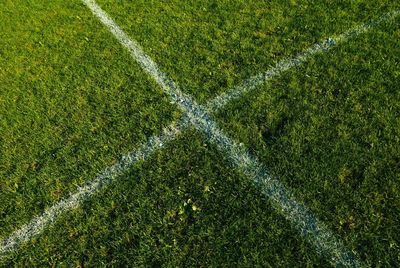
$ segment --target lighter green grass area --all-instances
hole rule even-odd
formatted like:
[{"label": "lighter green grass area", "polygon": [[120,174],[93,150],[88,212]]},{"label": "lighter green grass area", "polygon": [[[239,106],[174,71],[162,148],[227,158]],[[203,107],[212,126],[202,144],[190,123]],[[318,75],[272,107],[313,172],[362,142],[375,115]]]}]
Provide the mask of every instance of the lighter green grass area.
[{"label": "lighter green grass area", "polygon": [[245,143],[253,154],[257,155],[270,168],[271,172],[280,178],[296,196],[315,212],[333,231],[341,236],[349,247],[359,253],[360,258],[370,267],[394,267],[400,262],[400,198],[400,60],[399,31],[400,18],[382,25],[370,33],[359,37],[354,41],[336,48],[324,55],[319,55],[305,65],[287,72],[280,78],[275,79],[255,92],[234,103],[219,113],[219,120],[226,130],[239,141]]},{"label": "lighter green grass area", "polygon": [[200,103],[204,103],[211,98],[231,88],[251,76],[266,70],[279,61],[303,51],[311,45],[334,34],[339,34],[359,24],[379,16],[400,6],[396,1],[285,1],[277,0],[269,1],[249,0],[243,1],[233,0],[205,0],[188,2],[184,0],[160,1],[121,1],[99,0],[99,5],[135,40],[142,45],[144,49],[184,91],[194,96]]},{"label": "lighter green grass area", "polygon": [[133,63],[129,59],[129,55],[92,16],[79,2],[65,1],[52,1],[44,5],[42,1],[3,1],[0,7],[0,187],[0,239],[4,237],[52,204],[73,191],[85,181],[91,180],[101,170],[110,165],[121,155],[133,149],[150,135],[157,133],[176,117],[175,108],[150,79]]},{"label": "lighter green grass area", "polygon": [[316,255],[315,251],[306,244],[283,218],[273,210],[265,199],[249,180],[232,171],[222,156],[196,132],[190,131],[144,162],[137,165],[125,176],[72,213],[67,214],[53,227],[46,231],[43,235],[24,245],[18,253],[10,256],[3,264],[8,267],[13,266],[96,267],[108,266],[123,267],[189,267],[242,266],[249,267],[260,266],[264,267],[313,266],[327,266],[326,262]]}]

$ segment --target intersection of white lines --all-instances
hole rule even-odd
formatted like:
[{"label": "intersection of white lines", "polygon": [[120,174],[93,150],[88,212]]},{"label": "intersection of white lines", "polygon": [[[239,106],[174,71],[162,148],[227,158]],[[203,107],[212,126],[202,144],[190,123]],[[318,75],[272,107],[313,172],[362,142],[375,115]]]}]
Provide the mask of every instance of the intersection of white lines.
[{"label": "intersection of white lines", "polygon": [[340,43],[365,32],[382,22],[399,15],[399,11],[393,11],[382,16],[378,19],[352,29],[336,37],[329,38],[309,48],[303,53],[280,62],[274,67],[266,72],[247,79],[240,85],[212,100],[204,107],[197,104],[191,97],[186,95],[161,71],[153,60],[143,52],[142,48],[134,41],[98,6],[94,0],[82,0],[95,16],[103,23],[122,45],[128,49],[132,56],[140,65],[158,84],[184,112],[182,119],[177,123],[166,128],[160,136],[154,136],[149,138],[147,143],[143,144],[136,150],[124,156],[114,165],[105,169],[93,180],[78,188],[77,192],[60,202],[45,210],[43,214],[36,217],[16,231],[12,235],[0,242],[0,260],[8,253],[17,249],[20,244],[28,241],[34,236],[39,234],[61,214],[80,205],[80,203],[113,181],[135,163],[145,159],[168,142],[174,139],[186,128],[191,125],[203,133],[207,139],[226,155],[231,165],[239,170],[254,182],[268,198],[271,203],[317,250],[325,256],[329,256],[329,261],[336,266],[357,267],[361,265],[355,254],[346,249],[340,239],[329,230],[323,223],[319,221],[311,211],[303,205],[297,202],[291,193],[287,191],[277,178],[268,173],[266,169],[258,159],[248,153],[245,147],[236,143],[225,135],[208,114],[220,109],[232,100],[254,89],[261,84],[291,68],[304,63],[312,56],[325,51]]}]

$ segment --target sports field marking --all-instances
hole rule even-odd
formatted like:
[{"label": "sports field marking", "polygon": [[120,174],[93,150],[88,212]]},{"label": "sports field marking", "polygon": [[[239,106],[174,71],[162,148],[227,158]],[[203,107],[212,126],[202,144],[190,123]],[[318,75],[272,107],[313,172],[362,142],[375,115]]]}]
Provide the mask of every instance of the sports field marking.
[{"label": "sports field marking", "polygon": [[[160,71],[158,67],[152,59],[147,55],[143,51],[139,44],[132,40],[128,36],[114,21],[105,11],[100,8],[94,0],[81,0],[92,12],[108,29],[123,46],[127,48],[133,58],[137,59],[137,61],[141,66],[150,76],[154,78],[156,82],[160,85],[162,89],[170,95],[176,93],[176,94],[183,95],[176,87],[172,81],[167,78],[165,74]],[[174,93],[169,91],[174,88]]]},{"label": "sports field marking", "polygon": [[265,166],[255,157],[249,154],[247,149],[242,145],[236,143],[228,137],[219,129],[217,125],[206,113],[204,108],[195,103],[191,103],[185,106],[185,101],[181,106],[185,111],[189,117],[191,123],[200,131],[204,133],[210,142],[216,145],[218,149],[228,157],[232,165],[234,166],[255,182],[255,183],[269,199],[273,207],[281,213],[290,222],[295,226],[299,231],[317,250],[317,252],[325,256],[330,256],[329,261],[336,266],[353,267],[360,267],[360,263],[352,252],[347,250],[339,238],[332,233],[322,222],[318,221],[313,212],[296,201],[294,197],[284,186],[279,180],[269,175]]},{"label": "sports field marking", "polygon": [[176,84],[163,73],[152,59],[141,49],[139,45],[128,36],[108,15],[108,14],[99,7],[94,0],[82,0],[89,8],[92,12],[110,31],[115,36],[118,41],[130,51],[132,56],[142,67],[159,85],[184,112],[191,122],[197,129],[205,134],[209,141],[215,144],[219,150],[226,154],[231,161],[231,163],[261,186],[264,193],[269,197],[273,204],[307,239],[312,244],[325,255],[329,255],[331,262],[335,265],[354,267],[359,267],[360,265],[355,256],[345,248],[342,242],[321,223],[317,220],[315,215],[308,209],[298,203],[294,198],[278,180],[270,176],[265,172],[266,168],[254,157],[249,154],[244,146],[240,146],[225,135],[207,113],[206,109],[200,105],[188,95],[183,93]]},{"label": "sports field marking", "polygon": [[[20,244],[28,241],[34,236],[39,234],[49,225],[55,222],[58,216],[65,212],[78,206],[85,198],[89,198],[97,191],[103,188],[115,179],[118,175],[122,173],[139,160],[145,160],[153,152],[158,148],[162,148],[164,144],[176,138],[177,134],[183,131],[189,125],[185,119],[181,119],[179,123],[164,130],[162,135],[158,136],[152,136],[146,144],[142,144],[138,149],[122,157],[118,163],[111,167],[107,168],[103,171],[92,181],[77,189],[76,194],[71,194],[68,198],[61,201],[49,208],[40,216],[36,217],[16,231],[10,236],[0,242],[0,259],[2,259],[6,254],[16,250]],[[243,88],[240,93],[230,98],[222,104],[216,105],[216,109],[221,108],[231,100],[237,97],[241,94],[255,88],[256,85],[249,84],[250,89],[246,90],[244,87],[246,82],[239,86]],[[365,31],[375,26],[381,22],[399,14],[397,11],[385,15],[376,21],[371,23],[372,26],[365,28]],[[361,26],[345,33],[355,32],[353,37],[364,32],[356,29],[365,27]],[[341,34],[342,42],[352,36]],[[217,101],[211,101],[207,107],[214,107],[213,103],[217,103]],[[267,79],[262,79],[259,83],[267,82]],[[238,91],[236,86],[231,92]],[[289,60],[283,60],[280,64],[286,62]],[[273,75],[279,75],[283,70]],[[266,74],[273,72],[270,69]],[[245,81],[254,80],[254,77]],[[107,178],[104,174],[111,176]],[[309,222],[314,221],[310,218]],[[219,98],[224,99],[221,95]],[[291,66],[292,68],[298,64]],[[134,158],[136,154],[137,159]]]},{"label": "sports field marking", "polygon": [[304,63],[316,54],[326,51],[343,42],[360,35],[375,27],[382,22],[394,18],[399,15],[400,11],[396,10],[388,13],[380,17],[376,20],[372,20],[366,23],[350,29],[342,34],[328,38],[308,48],[308,49],[294,57],[289,58],[279,62],[272,68],[266,72],[251,77],[229,91],[220,95],[207,103],[207,110],[212,111],[218,110],[224,106],[229,102],[254,89],[258,86],[279,75],[291,68],[300,65]]},{"label": "sports field marking", "polygon": [[79,206],[84,200],[89,198],[95,193],[114,181],[117,177],[126,171],[130,167],[139,161],[144,160],[149,157],[152,153],[161,148],[168,142],[176,138],[184,127],[178,124],[186,124],[186,122],[182,120],[176,125],[172,125],[164,129],[161,135],[149,138],[147,142],[141,145],[138,149],[127,154],[121,157],[117,163],[105,169],[93,180],[87,183],[82,186],[78,187],[77,192],[73,194],[54,205],[44,211],[42,215],[36,217],[16,231],[12,235],[0,242],[0,260],[8,253],[17,249],[20,244],[29,241],[32,237],[41,233],[48,225],[53,224],[60,215]]}]

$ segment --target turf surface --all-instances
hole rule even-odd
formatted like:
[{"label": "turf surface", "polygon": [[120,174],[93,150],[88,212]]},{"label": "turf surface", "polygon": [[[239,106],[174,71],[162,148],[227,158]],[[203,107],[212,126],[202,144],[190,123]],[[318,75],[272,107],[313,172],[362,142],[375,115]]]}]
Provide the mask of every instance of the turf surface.
[{"label": "turf surface", "polygon": [[312,209],[357,251],[365,261],[374,267],[377,263],[389,267],[396,266],[400,258],[398,239],[400,215],[399,161],[400,113],[400,74],[399,70],[400,50],[398,43],[400,33],[397,20],[381,26],[371,33],[361,36],[355,40],[334,49],[327,54],[318,56],[300,68],[286,72],[283,76],[260,88],[258,94],[244,98],[230,105],[219,114],[220,121],[233,137],[249,146],[251,152],[265,161],[274,174],[280,174],[280,178]]},{"label": "turf surface", "polygon": [[193,1],[190,5],[185,0],[157,1],[119,1],[99,0],[98,2],[115,20],[125,31],[142,45],[144,49],[183,90],[193,96],[201,103],[205,103],[212,98],[238,84],[251,76],[264,71],[283,59],[301,52],[313,44],[334,34],[339,34],[354,26],[399,7],[394,1],[343,1],[333,4],[328,1],[298,1],[218,0]]},{"label": "turf surface", "polygon": [[[85,182],[91,180],[101,170],[179,117],[179,111],[92,14],[78,1],[56,1],[46,4],[34,1],[5,1],[0,8],[0,28],[0,235],[2,239]],[[243,143],[295,194],[296,198],[314,211],[318,217],[343,239],[346,246],[355,251],[367,266],[394,267],[400,260],[399,229],[400,127],[399,18],[383,24],[372,31],[311,60],[303,66],[293,69],[229,105],[215,115],[222,129],[237,141]],[[197,132],[190,130],[146,161],[139,163],[117,181],[72,212],[64,215],[56,224],[0,262],[1,266],[222,266],[328,266],[328,261],[316,253],[245,177],[232,169],[223,156]],[[181,88],[202,103],[253,75],[265,70],[280,60],[302,51],[315,42],[400,7],[393,1],[345,1],[334,4],[289,1],[199,1],[190,5],[183,1],[102,1],[98,2],[125,29]]]},{"label": "turf surface", "polygon": [[48,206],[59,200],[85,181],[94,177],[96,173],[108,166],[120,155],[132,149],[173,120],[174,114],[179,113],[153,82],[145,78],[140,68],[130,61],[124,60],[130,56],[92,16],[82,5],[57,1],[44,7],[42,3],[22,1],[18,4],[11,1],[2,8],[13,20],[1,22],[6,33],[1,39],[2,55],[1,59],[0,150],[1,159],[0,166],[1,186],[0,205],[1,237],[43,211],[44,207]]},{"label": "turf surface", "polygon": [[157,267],[162,264],[170,267],[237,265],[246,266],[275,264],[280,266],[316,264],[323,265],[327,263],[322,259],[303,241],[285,220],[270,207],[265,199],[252,185],[247,179],[229,169],[223,157],[208,144],[196,132],[190,131],[142,164],[136,166],[118,182],[88,201],[79,209],[66,215],[58,223],[32,242],[23,247],[18,254],[10,257],[7,265],[21,264],[29,266],[77,266],[82,265],[90,267],[106,266],[150,266]]}]

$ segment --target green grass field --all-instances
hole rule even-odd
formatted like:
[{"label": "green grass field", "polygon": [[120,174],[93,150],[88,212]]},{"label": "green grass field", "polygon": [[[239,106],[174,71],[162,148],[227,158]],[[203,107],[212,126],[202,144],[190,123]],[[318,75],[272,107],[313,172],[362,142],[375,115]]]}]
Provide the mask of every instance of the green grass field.
[{"label": "green grass field", "polygon": [[[97,174],[171,124],[180,120],[183,112],[81,1],[4,0],[0,6],[0,240],[4,240],[33,218],[76,191],[79,186],[94,179]],[[363,267],[396,267],[400,262],[400,98],[400,15],[382,22],[367,31],[312,57],[303,64],[289,69],[211,114],[225,134],[258,158],[298,201],[314,213],[360,261]],[[189,126],[173,140],[143,160],[136,163],[116,180],[74,209],[61,215],[40,234],[0,257],[1,267],[161,267],[291,267],[330,267],[332,261],[307,241],[280,211],[271,206],[267,196],[200,132]],[[314,44],[400,8],[396,1],[304,1],[208,0],[189,2],[181,0],[163,1],[118,1],[98,0],[99,4],[131,38],[137,41],[143,49],[184,92],[203,105],[252,76],[266,71],[279,62],[302,52]]]}]

